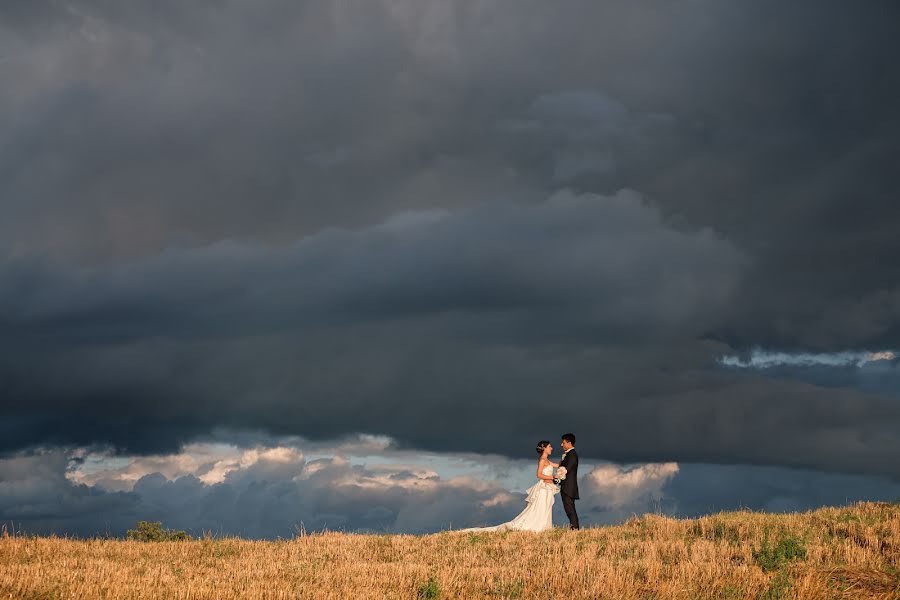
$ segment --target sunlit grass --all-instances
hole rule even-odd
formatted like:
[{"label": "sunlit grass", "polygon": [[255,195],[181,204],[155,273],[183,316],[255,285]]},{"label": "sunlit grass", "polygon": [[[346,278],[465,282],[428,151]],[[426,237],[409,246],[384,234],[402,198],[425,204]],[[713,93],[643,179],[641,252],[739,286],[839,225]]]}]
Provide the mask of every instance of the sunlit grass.
[{"label": "sunlit grass", "polygon": [[281,541],[252,541],[235,538],[215,538],[177,542],[142,542],[119,540],[88,540],[10,535],[0,538],[0,598],[536,598],[611,599],[872,598],[897,600],[900,596],[900,504],[864,503],[845,508],[828,508],[806,513],[781,515],[745,511],[719,514],[688,521],[652,515],[632,519],[623,525],[572,532],[560,529],[544,533],[441,533],[425,536],[318,533]]}]

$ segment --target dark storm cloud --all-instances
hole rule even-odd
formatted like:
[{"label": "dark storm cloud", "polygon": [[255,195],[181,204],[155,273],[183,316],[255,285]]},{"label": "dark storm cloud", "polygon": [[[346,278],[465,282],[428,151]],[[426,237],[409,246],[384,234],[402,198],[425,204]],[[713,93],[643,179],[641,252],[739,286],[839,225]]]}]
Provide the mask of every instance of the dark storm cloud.
[{"label": "dark storm cloud", "polygon": [[7,450],[36,443],[110,443],[141,451],[174,447],[218,425],[326,437],[357,431],[390,433],[403,443],[429,448],[517,451],[577,420],[589,455],[631,460],[763,463],[897,475],[899,407],[890,386],[831,385],[826,380],[720,370],[716,358],[755,347],[813,351],[900,348],[898,156],[900,75],[891,62],[897,50],[897,6],[887,1],[849,9],[845,3],[629,2],[266,2],[11,2],[0,8],[0,78],[16,84],[0,87],[0,379],[3,407],[0,439]]},{"label": "dark storm cloud", "polygon": [[7,448],[42,442],[70,444],[112,443],[135,452],[172,448],[217,426],[255,428],[322,438],[355,431],[381,433],[424,448],[518,453],[554,431],[571,429],[571,415],[578,415],[587,454],[622,460],[686,460],[779,464],[895,475],[900,441],[892,424],[900,412],[895,400],[714,369],[718,344],[698,340],[725,315],[746,260],[729,243],[710,232],[672,230],[636,193],[624,192],[612,197],[560,193],[538,205],[493,204],[454,213],[408,213],[378,226],[356,231],[330,230],[281,251],[225,244],[198,250],[173,250],[152,259],[77,270],[15,261],[3,273],[4,307]]},{"label": "dark storm cloud", "polygon": [[715,322],[715,313],[724,311],[745,261],[738,251],[710,230],[683,232],[667,227],[657,210],[632,191],[609,197],[559,192],[540,205],[528,206],[497,202],[453,214],[442,212],[403,213],[380,225],[357,231],[329,229],[282,250],[224,243],[200,249],[172,250],[149,259],[110,266],[74,269],[26,260],[8,260],[0,276],[4,283],[0,300],[9,332],[33,341],[48,336],[84,341],[104,341],[104,331],[115,342],[156,335],[180,338],[227,336],[312,326],[324,320],[334,326],[348,320],[438,316],[449,311],[481,313],[522,313],[543,329],[553,330],[533,313],[544,313],[543,318],[593,322],[592,333],[649,331],[647,336],[655,340],[699,331]]},{"label": "dark storm cloud", "polygon": [[[646,344],[666,345],[708,330],[727,304],[745,259],[712,231],[678,231],[667,227],[656,210],[632,192],[609,197],[558,193],[541,205],[492,204],[455,213],[407,213],[378,226],[358,231],[328,230],[282,250],[223,244],[197,250],[172,251],[136,262],[76,269],[25,260],[9,262],[2,273],[3,363],[9,448],[48,438],[65,443],[113,442],[135,449],[174,446],[192,428],[198,433],[215,426],[298,428],[294,433],[318,437],[362,430],[390,434],[402,440],[446,447],[452,436],[422,426],[441,413],[470,434],[483,426],[465,423],[481,410],[488,424],[515,406],[541,406],[537,393],[573,398],[585,365],[647,360]],[[540,410],[518,411],[529,435],[544,416]],[[455,435],[454,447],[469,443],[486,450],[492,436],[479,434],[473,441]],[[701,342],[696,360],[711,360]],[[582,403],[598,390],[580,389]]]}]

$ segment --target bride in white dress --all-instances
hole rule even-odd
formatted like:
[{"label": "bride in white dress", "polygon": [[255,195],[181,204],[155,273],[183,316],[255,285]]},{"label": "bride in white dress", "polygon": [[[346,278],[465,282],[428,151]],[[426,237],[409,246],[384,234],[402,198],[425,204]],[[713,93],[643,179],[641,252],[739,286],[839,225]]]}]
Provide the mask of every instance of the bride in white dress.
[{"label": "bride in white dress", "polygon": [[559,487],[553,483],[553,470],[559,466],[548,459],[552,451],[552,447],[549,441],[544,440],[537,443],[536,450],[540,456],[536,473],[538,482],[527,490],[527,504],[524,510],[511,521],[496,526],[471,528],[460,530],[464,532],[479,531],[499,531],[518,530],[539,532],[552,529],[552,508],[555,501],[555,495],[559,493]]}]

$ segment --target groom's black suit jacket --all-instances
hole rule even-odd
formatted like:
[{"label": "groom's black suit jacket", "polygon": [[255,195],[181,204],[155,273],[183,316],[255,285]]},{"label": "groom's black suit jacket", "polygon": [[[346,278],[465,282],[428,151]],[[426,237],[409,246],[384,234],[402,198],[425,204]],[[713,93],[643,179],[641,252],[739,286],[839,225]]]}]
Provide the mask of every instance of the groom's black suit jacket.
[{"label": "groom's black suit jacket", "polygon": [[560,463],[560,467],[566,468],[566,478],[560,483],[560,493],[575,499],[579,499],[577,479],[578,455],[573,447],[565,456]]}]

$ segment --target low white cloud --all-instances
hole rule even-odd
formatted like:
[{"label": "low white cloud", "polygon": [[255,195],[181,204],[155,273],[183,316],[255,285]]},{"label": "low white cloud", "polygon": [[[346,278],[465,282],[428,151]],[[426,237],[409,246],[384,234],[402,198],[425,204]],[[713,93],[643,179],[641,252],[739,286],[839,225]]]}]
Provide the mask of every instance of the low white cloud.
[{"label": "low white cloud", "polygon": [[223,482],[229,473],[250,467],[261,461],[276,464],[303,464],[308,452],[313,456],[364,457],[372,459],[379,457],[407,457],[413,454],[398,451],[394,440],[385,436],[362,434],[347,437],[322,447],[298,436],[288,436],[274,440],[268,436],[256,436],[221,432],[215,437],[223,440],[186,444],[177,453],[126,456],[115,454],[112,450],[76,449],[70,454],[70,465],[66,475],[71,482],[93,486],[98,485],[108,490],[123,491],[131,490],[138,479],[157,472],[170,480],[191,474],[207,485]]},{"label": "low white cloud", "polygon": [[[413,453],[387,450],[372,463],[363,464],[359,455],[316,456],[313,443],[304,448],[286,445],[243,447],[219,443],[189,445],[170,455],[122,457],[84,450],[52,449],[21,453],[0,459],[0,520],[12,522],[17,530],[77,535],[122,534],[138,520],[160,520],[167,526],[197,534],[207,531],[258,538],[290,537],[301,524],[308,530],[335,529],[341,530],[420,533],[508,520],[524,506],[524,492],[507,490],[498,480],[488,477],[453,474],[453,459],[446,460],[450,474],[414,461],[398,462]],[[358,439],[332,445],[328,450],[372,451],[374,440]]]},{"label": "low white cloud", "polygon": [[662,487],[679,472],[679,464],[672,462],[666,463],[651,463],[629,468],[610,464],[598,465],[587,475],[585,485],[587,504],[593,508],[618,509],[631,505],[640,500],[662,498]]},{"label": "low white cloud", "polygon": [[870,362],[896,360],[897,354],[893,351],[888,350],[878,351],[850,351],[830,353],[795,353],[753,350],[747,360],[737,356],[724,356],[719,359],[720,364],[729,367],[755,369],[762,369],[785,366],[802,367],[814,367],[818,366],[835,367],[847,367],[852,366],[861,367]]},{"label": "low white cloud", "polygon": [[[244,447],[227,443],[189,444],[178,453],[154,456],[115,457],[98,453],[81,453],[68,471],[70,481],[112,491],[147,493],[151,488],[157,504],[169,502],[165,495],[155,496],[179,480],[189,481],[197,496],[214,496],[217,490],[235,486],[243,488],[256,481],[280,487],[282,494],[296,486],[327,496],[338,494],[347,498],[380,498],[378,515],[383,519],[382,528],[400,531],[428,531],[451,526],[481,525],[513,516],[522,506],[523,492],[533,480],[533,462],[486,455],[424,453],[398,449],[389,437],[358,436],[321,447],[299,437],[268,441],[279,445]],[[665,484],[680,471],[677,463],[654,463],[627,467],[610,463],[595,465],[586,460],[582,466],[581,484],[585,522],[615,522],[630,515],[659,507]],[[360,500],[360,506],[345,506],[339,520],[333,512],[325,516],[305,515],[305,524],[373,528],[357,514],[367,502]],[[320,498],[310,498],[310,504],[317,505]],[[560,512],[556,521],[565,521]]]},{"label": "low white cloud", "polygon": [[[220,440],[186,445],[178,453],[150,456],[115,456],[105,452],[78,450],[72,453],[66,475],[69,485],[98,493],[130,494],[142,509],[180,528],[225,530],[262,538],[287,534],[290,527],[302,521],[305,527],[420,532],[504,522],[524,507],[524,491],[534,479],[533,460],[515,460],[493,455],[429,453],[398,448],[391,437],[360,435],[322,445],[299,437],[255,439],[255,445]],[[582,462],[582,509],[585,524],[614,522],[649,509],[662,498],[662,487],[679,472],[677,463],[648,464],[625,467],[607,462],[596,466],[590,461]],[[565,523],[560,506],[554,520]],[[257,521],[256,510],[269,516]]]},{"label": "low white cloud", "polygon": [[[122,535],[139,520],[158,520],[170,527],[199,534],[205,531],[256,538],[290,537],[302,526],[308,531],[326,529],[385,532],[422,533],[505,522],[525,507],[524,491],[534,480],[534,461],[514,460],[488,455],[439,455],[397,449],[388,438],[359,437],[325,445],[290,438],[269,440],[270,445],[241,446],[230,443],[191,444],[170,455],[121,457],[83,450],[47,449],[0,458],[0,521],[11,523],[16,530],[74,535]],[[688,515],[743,506],[767,510],[796,510],[866,498],[896,498],[897,485],[879,478],[757,467],[678,464],[674,462],[625,465],[585,460],[581,464],[579,512],[583,525],[618,523],[637,513],[654,512]],[[554,508],[554,523],[566,523],[559,500]],[[337,451],[325,457],[315,451]]]}]

